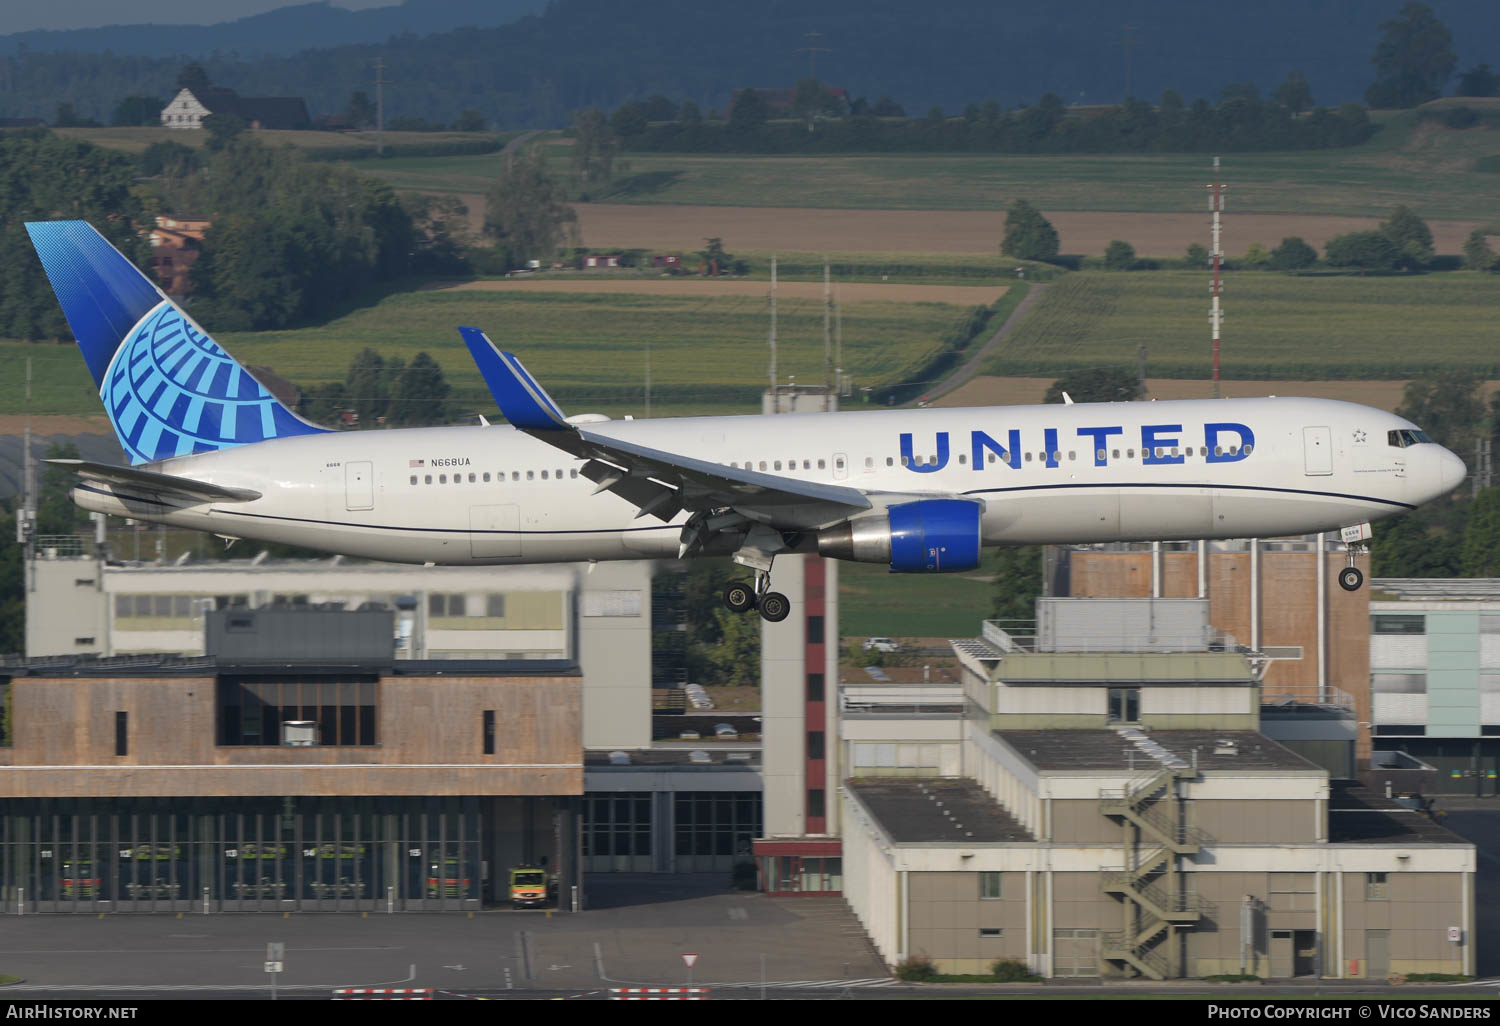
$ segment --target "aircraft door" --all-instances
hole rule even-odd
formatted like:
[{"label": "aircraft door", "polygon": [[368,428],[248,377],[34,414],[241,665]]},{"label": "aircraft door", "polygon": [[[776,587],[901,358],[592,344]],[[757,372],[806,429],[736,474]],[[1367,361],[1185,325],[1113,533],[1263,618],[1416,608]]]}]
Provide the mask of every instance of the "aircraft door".
[{"label": "aircraft door", "polygon": [[833,453],[833,467],[835,480],[846,480],[848,476],[848,458],[846,453]]},{"label": "aircraft door", "polygon": [[345,463],[346,509],[352,511],[373,509],[373,480],[372,463],[367,461]]},{"label": "aircraft door", "polygon": [[521,557],[522,551],[520,528],[519,505],[498,505],[471,506],[469,511],[471,555],[475,559],[510,557]]},{"label": "aircraft door", "polygon": [[1330,428],[1325,426],[1304,427],[1305,476],[1324,476],[1333,474],[1333,454]]}]

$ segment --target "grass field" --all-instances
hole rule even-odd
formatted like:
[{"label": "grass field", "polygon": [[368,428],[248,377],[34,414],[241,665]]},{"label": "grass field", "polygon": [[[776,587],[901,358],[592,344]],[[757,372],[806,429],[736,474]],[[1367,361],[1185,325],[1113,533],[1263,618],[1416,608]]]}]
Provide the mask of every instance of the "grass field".
[{"label": "grass field", "polygon": [[843,562],[839,564],[841,632],[855,643],[869,636],[912,637],[972,637],[979,633],[981,621],[992,614],[994,585],[982,569],[974,574],[894,575],[883,565]]},{"label": "grass field", "polygon": [[[653,416],[758,411],[759,395],[767,380],[769,315],[765,296],[708,294],[704,296],[451,290],[400,293],[321,326],[292,331],[216,334],[215,338],[245,364],[266,365],[301,386],[342,379],[351,360],[365,346],[408,358],[425,349],[440,363],[454,391],[454,411],[495,409],[454,326],[478,325],[501,347],[516,352],[556,398],[574,411],[641,415],[648,344],[652,370]],[[843,304],[844,366],[861,386],[901,380],[903,371],[921,364],[940,338],[968,314],[968,306],[906,301]],[[34,413],[95,415],[99,399],[73,345],[0,342],[0,380],[15,384],[0,390],[0,414],[21,413],[26,356],[34,359]],[[780,376],[795,375],[806,383],[824,380],[822,300],[784,298],[778,302],[778,365]]]},{"label": "grass field", "polygon": [[[1487,377],[1500,376],[1500,347],[1496,347],[1495,308],[1498,287],[1495,277],[1466,272],[1386,277],[1314,276],[1293,277],[1267,272],[1244,272],[1225,275],[1225,319],[1221,363],[1227,374],[1243,378],[1408,378],[1442,369],[1467,368]],[[1008,342],[983,368],[985,374],[1055,376],[1072,367],[1110,364],[1134,368],[1138,344],[1148,346],[1148,372],[1155,376],[1207,378],[1211,367],[1206,280],[1202,272],[1113,273],[1086,272],[1058,279]]]},{"label": "grass field", "polygon": [[[168,140],[195,147],[202,147],[209,137],[207,131],[187,131],[155,126],[109,126],[105,127],[68,127],[52,129],[60,136],[79,139],[107,148],[138,154],[154,143]],[[287,145],[307,149],[367,147],[373,159],[377,142],[375,132],[347,132],[256,130],[251,135],[270,145]],[[485,137],[503,139],[518,133],[399,132],[385,131],[384,142],[387,146],[456,143],[471,143]],[[444,157],[427,159],[448,162],[468,160],[487,160],[494,164],[498,159],[497,153],[474,157]],[[399,158],[390,158],[390,163],[397,163]]]},{"label": "grass field", "polygon": [[[629,154],[629,169],[590,197],[594,202],[853,209],[1000,210],[1020,196],[1044,209],[1080,211],[1199,212],[1206,208],[1204,187],[1211,177],[1211,154],[970,155],[960,154],[782,157]],[[1476,160],[1500,153],[1500,132],[1480,127],[1458,131],[1434,123],[1418,124],[1412,111],[1388,117],[1381,132],[1362,146],[1341,149],[1224,155],[1224,177],[1231,185],[1227,210],[1241,212],[1384,216],[1397,203],[1409,204],[1424,217],[1494,220],[1500,207],[1500,175],[1475,171]],[[495,173],[496,157],[450,157],[385,161],[367,168],[402,189],[481,193]],[[549,147],[560,170],[566,167],[566,146]]]}]

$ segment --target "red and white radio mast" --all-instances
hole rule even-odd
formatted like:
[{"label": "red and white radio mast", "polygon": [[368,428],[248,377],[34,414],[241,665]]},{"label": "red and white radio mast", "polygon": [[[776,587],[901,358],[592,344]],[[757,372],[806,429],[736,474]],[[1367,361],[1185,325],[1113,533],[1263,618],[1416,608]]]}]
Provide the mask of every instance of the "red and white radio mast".
[{"label": "red and white radio mast", "polygon": [[1211,257],[1212,261],[1211,308],[1213,398],[1220,398],[1220,356],[1222,313],[1220,302],[1222,292],[1221,265],[1223,254],[1221,239],[1221,223],[1220,218],[1223,208],[1223,196],[1225,189],[1219,181],[1220,157],[1214,157],[1214,181],[1211,187],[1210,207],[1212,215],[1211,229],[1212,239]]}]

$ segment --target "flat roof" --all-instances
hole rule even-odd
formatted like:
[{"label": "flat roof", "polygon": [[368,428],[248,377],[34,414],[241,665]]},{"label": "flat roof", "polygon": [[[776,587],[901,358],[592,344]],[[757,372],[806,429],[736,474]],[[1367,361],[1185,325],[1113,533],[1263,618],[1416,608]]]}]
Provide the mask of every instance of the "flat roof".
[{"label": "flat roof", "polygon": [[852,779],[846,784],[876,819],[884,831],[898,843],[979,843],[1034,842],[1036,838],[1000,804],[971,779],[937,778],[876,778]]},{"label": "flat roof", "polygon": [[[991,733],[1039,770],[1045,771],[1116,772],[1141,772],[1163,764],[1122,735],[1110,729],[1081,729],[1073,730],[996,730]],[[1193,767],[1196,752],[1196,768],[1206,771],[1300,771],[1326,773],[1320,767],[1260,733],[1250,731],[1140,730],[1140,734]],[[1235,754],[1215,754],[1222,740],[1234,742]]]},{"label": "flat roof", "polygon": [[1329,842],[1335,843],[1400,844],[1471,844],[1468,840],[1435,822],[1421,811],[1407,808],[1367,788],[1353,783],[1335,782],[1330,795],[1329,808]]},{"label": "flat roof", "polygon": [[1098,684],[1102,683],[1221,684],[1253,685],[1259,682],[1258,674],[1245,655],[1234,652],[1110,653],[1022,652],[1005,655],[991,671],[991,679],[1008,684]]},{"label": "flat roof", "polygon": [[373,662],[321,662],[310,660],[282,663],[244,663],[205,656],[185,656],[174,654],[140,654],[100,658],[84,656],[54,656],[27,658],[0,658],[0,678],[126,677],[139,678],[196,676],[269,677],[290,675],[319,676],[354,674],[405,677],[571,677],[582,676],[577,663],[570,660],[484,660],[480,659],[436,660],[387,659]]}]

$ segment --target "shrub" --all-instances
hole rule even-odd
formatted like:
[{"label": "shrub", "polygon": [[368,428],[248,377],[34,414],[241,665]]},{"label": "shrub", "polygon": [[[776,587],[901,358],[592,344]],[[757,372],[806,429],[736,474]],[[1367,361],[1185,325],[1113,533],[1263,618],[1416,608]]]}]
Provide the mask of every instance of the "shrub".
[{"label": "shrub", "polygon": [[1326,248],[1326,262],[1333,267],[1354,267],[1366,270],[1393,270],[1401,264],[1403,255],[1398,247],[1381,231],[1366,231],[1345,234],[1331,239]]},{"label": "shrub", "polygon": [[991,973],[997,982],[1031,982],[1041,979],[1029,971],[1025,964],[1015,960],[1002,960],[994,961],[991,966]]},{"label": "shrub", "polygon": [[1136,255],[1133,246],[1127,242],[1120,240],[1112,240],[1107,247],[1104,257],[1104,263],[1107,270],[1130,270],[1136,265]]},{"label": "shrub", "polygon": [[930,981],[938,975],[936,968],[931,959],[924,955],[912,955],[896,965],[894,970],[895,974],[899,979],[912,982]]},{"label": "shrub", "polygon": [[1275,270],[1288,271],[1305,269],[1315,263],[1317,258],[1316,250],[1299,237],[1287,237],[1270,253],[1270,266]]}]

